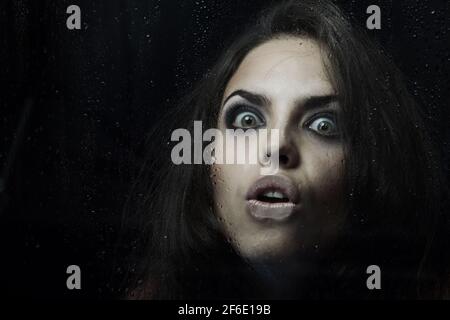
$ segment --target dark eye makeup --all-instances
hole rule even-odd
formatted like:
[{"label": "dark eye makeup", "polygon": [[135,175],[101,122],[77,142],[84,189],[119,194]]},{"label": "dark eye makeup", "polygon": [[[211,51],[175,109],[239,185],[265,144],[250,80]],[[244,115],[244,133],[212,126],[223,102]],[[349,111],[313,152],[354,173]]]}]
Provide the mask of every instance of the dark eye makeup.
[{"label": "dark eye makeup", "polygon": [[335,112],[319,112],[306,121],[305,122],[302,127],[324,138],[329,139],[337,139],[340,135],[340,129],[337,120],[337,116]]},{"label": "dark eye makeup", "polygon": [[[266,122],[265,118],[258,108],[248,104],[240,102],[238,102],[227,108],[224,115],[226,127],[232,129],[257,129],[265,126]],[[321,138],[328,139],[337,139],[340,135],[340,129],[338,125],[336,112],[325,111],[327,112],[318,112],[305,121],[302,125],[299,126],[300,129],[305,129]]]},{"label": "dark eye makeup", "polygon": [[266,125],[265,118],[258,109],[253,106],[243,103],[237,103],[232,105],[226,110],[225,115],[225,123],[227,128],[236,129],[256,129],[262,127]]}]

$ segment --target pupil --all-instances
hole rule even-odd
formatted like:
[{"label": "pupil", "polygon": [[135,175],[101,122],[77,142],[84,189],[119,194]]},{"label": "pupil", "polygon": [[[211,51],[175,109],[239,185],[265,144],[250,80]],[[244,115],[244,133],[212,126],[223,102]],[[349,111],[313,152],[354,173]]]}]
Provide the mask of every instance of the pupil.
[{"label": "pupil", "polygon": [[247,116],[244,117],[244,123],[248,125],[251,125],[253,123],[253,119],[252,117],[247,115]]},{"label": "pupil", "polygon": [[327,122],[322,122],[320,125],[320,129],[326,131],[329,129],[329,124],[325,123]]}]

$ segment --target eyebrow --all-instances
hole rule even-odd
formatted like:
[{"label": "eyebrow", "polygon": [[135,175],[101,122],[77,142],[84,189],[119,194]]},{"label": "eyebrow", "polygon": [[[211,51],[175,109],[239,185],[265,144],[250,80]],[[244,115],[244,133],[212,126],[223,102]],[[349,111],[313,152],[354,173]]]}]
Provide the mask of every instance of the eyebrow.
[{"label": "eyebrow", "polygon": [[303,108],[306,110],[324,107],[330,106],[333,104],[338,102],[338,96],[333,94],[331,95],[315,96],[311,96],[307,98],[305,102],[303,104]]},{"label": "eyebrow", "polygon": [[252,93],[244,90],[236,90],[229,95],[224,102],[223,105],[225,105],[229,99],[235,96],[240,96],[247,100],[248,101],[253,104],[259,105],[266,106],[270,104],[270,99],[268,99],[265,95],[261,94]]},{"label": "eyebrow", "polygon": [[[305,101],[302,103],[304,111],[329,106],[338,101],[338,96],[333,94],[332,95],[314,96],[307,97]],[[228,100],[234,96],[240,96],[250,102],[250,103],[266,107],[270,104],[270,100],[266,95],[249,92],[245,90],[236,90],[227,97],[223,104],[224,106]],[[297,106],[301,103],[296,103]]]}]

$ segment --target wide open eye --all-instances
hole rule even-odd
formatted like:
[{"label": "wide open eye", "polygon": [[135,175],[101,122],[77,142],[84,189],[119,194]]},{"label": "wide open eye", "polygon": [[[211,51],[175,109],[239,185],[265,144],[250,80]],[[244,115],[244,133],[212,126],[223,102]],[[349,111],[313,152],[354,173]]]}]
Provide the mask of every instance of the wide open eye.
[{"label": "wide open eye", "polygon": [[254,129],[259,128],[265,125],[264,117],[257,111],[253,107],[245,105],[238,105],[231,108],[227,114],[226,119],[227,127],[233,128],[250,129],[250,128]]},{"label": "wide open eye", "polygon": [[336,122],[333,116],[331,115],[321,115],[310,121],[308,125],[308,129],[312,130],[316,133],[322,136],[329,137],[334,137],[338,135],[339,133],[338,127]]},{"label": "wide open eye", "polygon": [[259,116],[254,113],[250,112],[246,111],[248,112],[243,112],[237,115],[233,123],[233,126],[237,128],[255,128],[260,126],[264,123],[263,122],[259,117]]}]

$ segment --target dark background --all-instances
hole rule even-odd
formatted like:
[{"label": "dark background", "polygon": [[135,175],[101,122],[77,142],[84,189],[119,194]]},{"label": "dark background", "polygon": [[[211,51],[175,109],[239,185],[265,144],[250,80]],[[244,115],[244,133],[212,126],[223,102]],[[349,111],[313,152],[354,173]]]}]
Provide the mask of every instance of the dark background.
[{"label": "dark background", "polygon": [[[109,298],[117,296],[109,276],[118,270],[112,270],[113,249],[119,229],[122,209],[133,175],[143,155],[143,141],[146,134],[170,106],[198,80],[224,48],[227,39],[237,33],[268,1],[201,1],[74,0],[64,1],[11,0],[0,2],[0,236],[1,290],[3,295],[39,298]],[[449,72],[449,1],[338,1],[355,24],[365,27],[367,5],[376,4],[381,7],[382,29],[367,32],[386,48],[405,75],[410,89],[429,116],[428,121],[437,138],[449,178],[450,149]],[[66,287],[66,267],[72,264],[80,265],[82,273],[82,290],[69,291]],[[66,25],[66,9],[72,3],[81,7],[82,30],[67,30]]]}]

